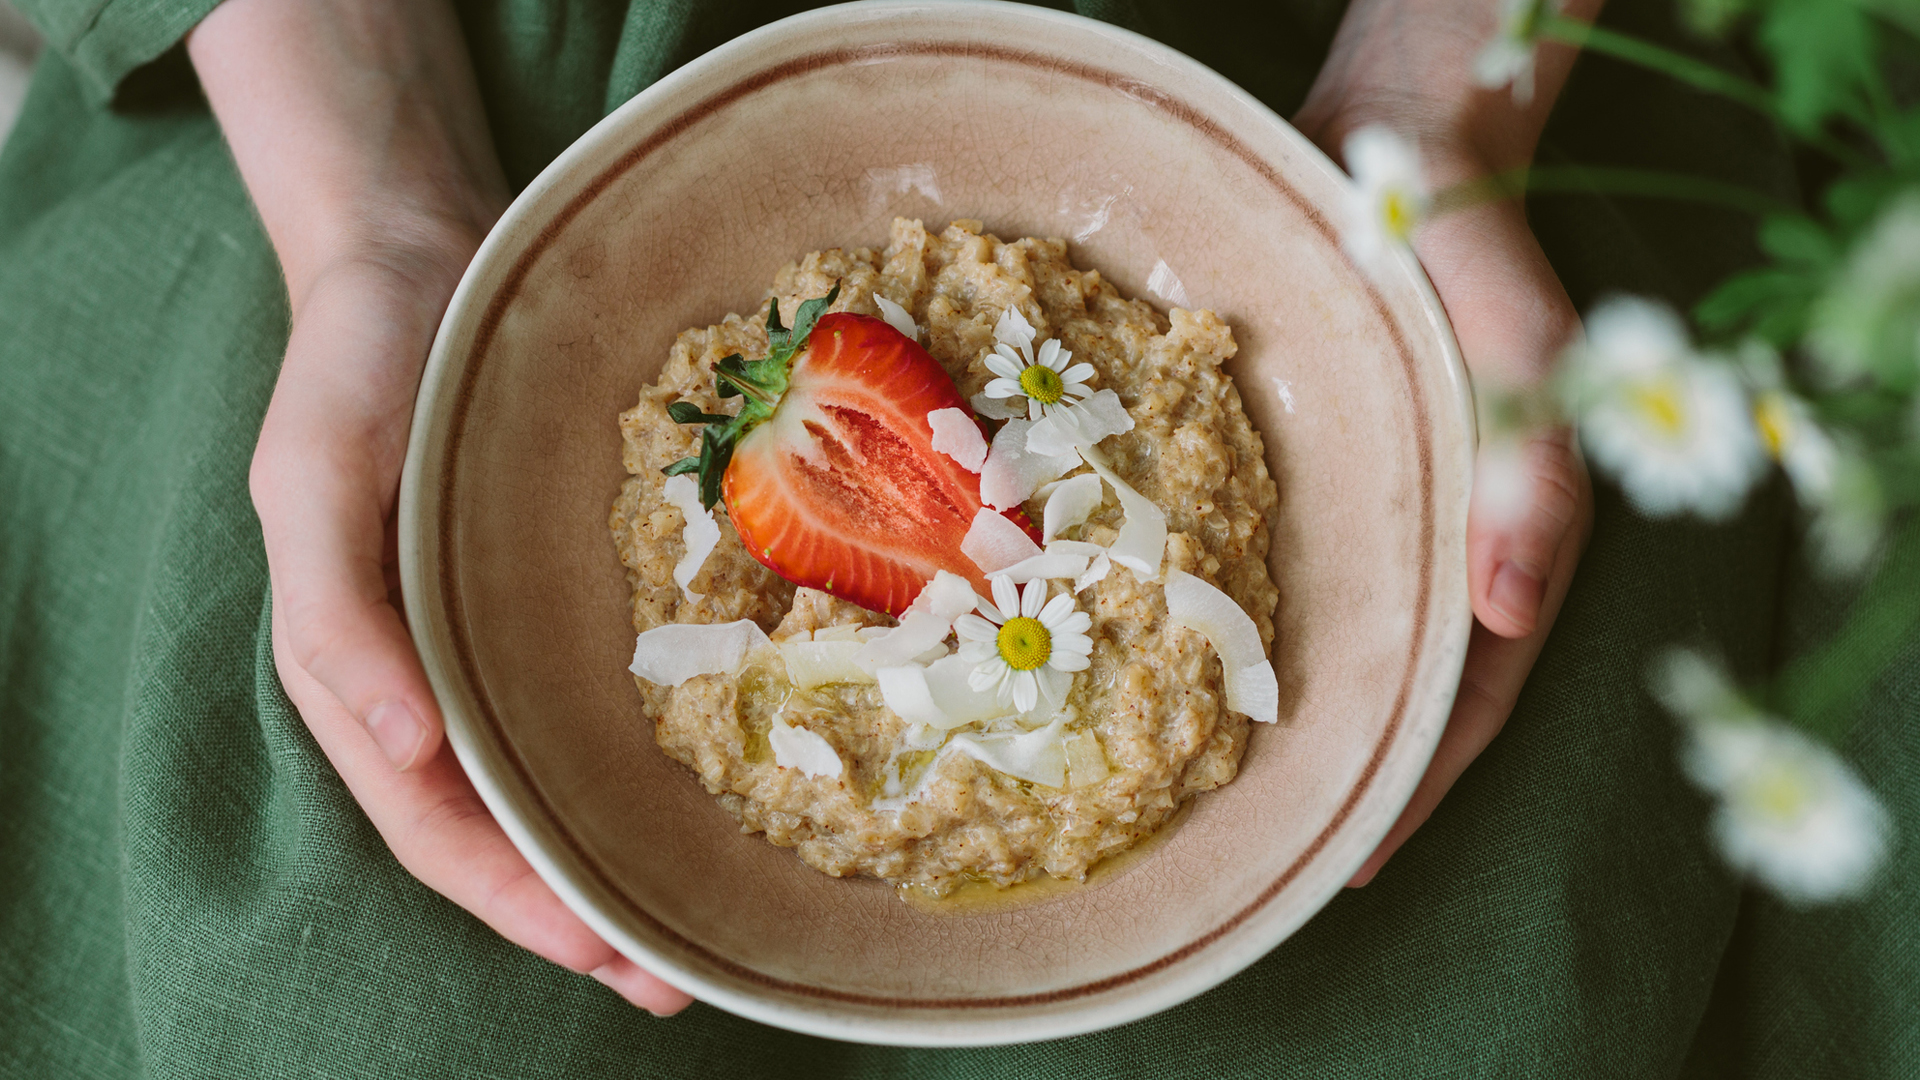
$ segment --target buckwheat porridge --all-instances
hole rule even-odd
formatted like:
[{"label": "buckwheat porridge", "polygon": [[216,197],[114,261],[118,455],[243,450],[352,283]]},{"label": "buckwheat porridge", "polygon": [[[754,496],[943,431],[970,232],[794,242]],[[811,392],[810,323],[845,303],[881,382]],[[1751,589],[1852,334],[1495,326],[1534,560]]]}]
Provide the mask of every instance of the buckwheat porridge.
[{"label": "buckwheat porridge", "polygon": [[931,234],[917,221],[895,220],[887,248],[815,251],[778,273],[770,295],[779,308],[681,333],[658,379],[621,418],[627,479],[609,521],[633,589],[636,680],[662,750],[688,766],[740,824],[832,876],[866,874],[937,896],[971,880],[1006,886],[1043,875],[1071,879],[1151,835],[1192,796],[1233,780],[1252,719],[1274,720],[1279,697],[1268,655],[1278,594],[1266,568],[1276,489],[1236,388],[1220,367],[1238,348],[1227,325],[1210,311],[1160,311],[1122,295],[1095,270],[1075,269],[1063,240],[1000,241],[966,220]]}]

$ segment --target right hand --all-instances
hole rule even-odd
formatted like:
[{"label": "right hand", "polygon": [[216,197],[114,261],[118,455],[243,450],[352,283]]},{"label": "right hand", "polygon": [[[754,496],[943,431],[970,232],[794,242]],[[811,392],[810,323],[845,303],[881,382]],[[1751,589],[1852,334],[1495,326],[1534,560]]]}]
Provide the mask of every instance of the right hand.
[{"label": "right hand", "polygon": [[442,719],[409,634],[398,595],[394,516],[398,485],[419,380],[438,322],[469,259],[508,199],[459,27],[442,0],[225,1],[188,37],[189,52],[285,272],[293,314],[289,343],[253,460],[250,487],[263,530],[272,585],[274,658],[283,686],[321,748],[405,870],[510,940],[560,965],[590,975],[658,1016],[674,1013],[693,1000],[616,952],[563,904],[507,839],[442,739]]}]

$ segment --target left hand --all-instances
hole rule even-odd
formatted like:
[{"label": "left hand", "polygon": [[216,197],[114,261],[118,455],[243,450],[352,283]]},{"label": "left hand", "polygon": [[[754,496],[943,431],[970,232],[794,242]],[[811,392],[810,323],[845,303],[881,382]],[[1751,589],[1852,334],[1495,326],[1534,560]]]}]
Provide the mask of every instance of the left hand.
[{"label": "left hand", "polygon": [[[1507,90],[1482,90],[1471,81],[1472,60],[1495,30],[1495,4],[1487,0],[1355,0],[1296,124],[1338,160],[1347,134],[1369,124],[1383,124],[1419,145],[1428,182],[1436,189],[1528,163],[1554,98],[1572,66],[1571,49],[1543,46],[1538,62],[1537,91],[1530,105],[1518,107]],[[1516,507],[1489,501],[1478,483],[1467,523],[1468,578],[1475,623],[1452,713],[1432,761],[1400,818],[1348,885],[1364,886],[1419,826],[1504,725],[1558,614],[1592,525],[1591,485],[1570,430],[1535,432],[1522,448],[1523,493]],[[1523,206],[1512,200],[1472,207],[1431,220],[1416,234],[1415,248],[1446,310],[1475,383],[1518,389],[1541,384],[1580,325],[1577,314],[1526,222]],[[1591,18],[1598,0],[1574,0],[1568,14]]]}]

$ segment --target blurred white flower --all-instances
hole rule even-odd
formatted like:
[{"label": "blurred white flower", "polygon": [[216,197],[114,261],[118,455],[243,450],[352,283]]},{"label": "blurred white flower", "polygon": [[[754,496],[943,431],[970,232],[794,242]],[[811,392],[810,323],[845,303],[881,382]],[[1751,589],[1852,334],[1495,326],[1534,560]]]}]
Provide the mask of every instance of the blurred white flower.
[{"label": "blurred white flower", "polygon": [[1920,363],[1920,191],[1909,191],[1891,203],[1864,238],[1856,243],[1845,268],[1814,307],[1806,344],[1828,378],[1840,383],[1870,373],[1897,381]]},{"label": "blurred white flower", "polygon": [[1847,765],[1831,750],[1779,721],[1761,715],[1735,693],[1722,670],[1696,653],[1677,649],[1662,659],[1655,672],[1655,689],[1665,704],[1685,721],[1690,735],[1681,764],[1694,782],[1717,799],[1711,832],[1727,862],[1790,902],[1801,906],[1853,897],[1863,893],[1887,855],[1891,830],[1887,812]]},{"label": "blurred white flower", "polygon": [[1885,533],[1887,510],[1885,498],[1872,467],[1856,453],[1841,449],[1835,458],[1832,483],[1824,499],[1815,511],[1810,532],[1817,564],[1828,573],[1843,576],[1853,576],[1865,571],[1879,550]]},{"label": "blurred white flower", "polygon": [[1003,704],[1011,704],[1022,713],[1032,712],[1043,695],[1054,708],[1064,705],[1073,673],[1087,669],[1092,643],[1086,633],[1092,622],[1089,614],[1076,610],[1071,593],[1047,599],[1048,581],[1039,578],[1019,589],[1005,573],[990,578],[994,601],[978,600],[975,614],[962,614],[955,622],[962,661],[975,666],[967,681],[973,691],[994,691]]},{"label": "blurred white flower", "polygon": [[1531,102],[1534,92],[1535,59],[1543,23],[1551,16],[1558,13],[1560,5],[1556,0],[1500,0],[1497,29],[1494,36],[1475,58],[1474,81],[1483,88],[1496,89],[1511,84],[1515,103],[1524,106]]},{"label": "blurred white flower", "polygon": [[1392,251],[1409,248],[1412,234],[1426,216],[1432,202],[1416,147],[1384,126],[1365,126],[1350,133],[1344,145],[1344,158],[1353,180],[1345,206],[1341,241],[1357,263],[1370,274],[1382,272]]},{"label": "blurred white flower", "polygon": [[1668,307],[1637,298],[1617,298],[1603,302],[1587,319],[1585,340],[1568,349],[1565,391],[1592,460],[1619,480],[1630,502],[1641,512],[1655,518],[1690,511],[1710,520],[1731,517],[1767,464],[1744,389],[1729,365],[1701,357],[1692,349],[1682,322]]}]

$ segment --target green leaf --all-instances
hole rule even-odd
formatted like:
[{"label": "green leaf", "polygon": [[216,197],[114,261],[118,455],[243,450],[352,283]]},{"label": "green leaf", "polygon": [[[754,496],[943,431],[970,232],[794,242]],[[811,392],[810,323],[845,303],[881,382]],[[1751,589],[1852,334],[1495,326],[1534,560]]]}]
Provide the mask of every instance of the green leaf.
[{"label": "green leaf", "polygon": [[1776,708],[1796,723],[1837,743],[1851,725],[1858,700],[1907,644],[1920,624],[1920,605],[1912,600],[1920,591],[1920,519],[1913,519],[1895,537],[1880,566],[1849,613],[1839,632],[1817,650],[1794,659],[1779,675],[1772,698]]},{"label": "green leaf", "polygon": [[696,456],[691,456],[679,460],[663,468],[662,473],[670,477],[699,471],[700,465],[700,458]]},{"label": "green leaf", "polygon": [[1763,17],[1758,37],[1774,61],[1780,112],[1791,127],[1803,132],[1816,131],[1831,114],[1861,116],[1869,81],[1879,78],[1874,68],[1877,46],[1875,27],[1865,13],[1846,0],[1773,0]]},{"label": "green leaf", "polygon": [[1762,221],[1758,236],[1760,246],[1768,254],[1785,263],[1795,263],[1815,267],[1826,267],[1838,258],[1840,247],[1838,240],[1823,226],[1805,215],[1769,215]]},{"label": "green leaf", "polygon": [[[1703,329],[1711,333],[1728,334],[1743,330],[1756,333],[1778,347],[1787,348],[1799,338],[1795,327],[1804,326],[1807,309],[1819,288],[1818,278],[1804,269],[1764,266],[1733,275],[1695,306],[1694,317]],[[1760,332],[1763,325],[1770,328],[1770,332]]]},{"label": "green leaf", "polygon": [[733,418],[727,415],[707,413],[694,403],[685,401],[676,401],[667,406],[668,413],[675,422],[681,424],[704,423],[729,423]]}]

